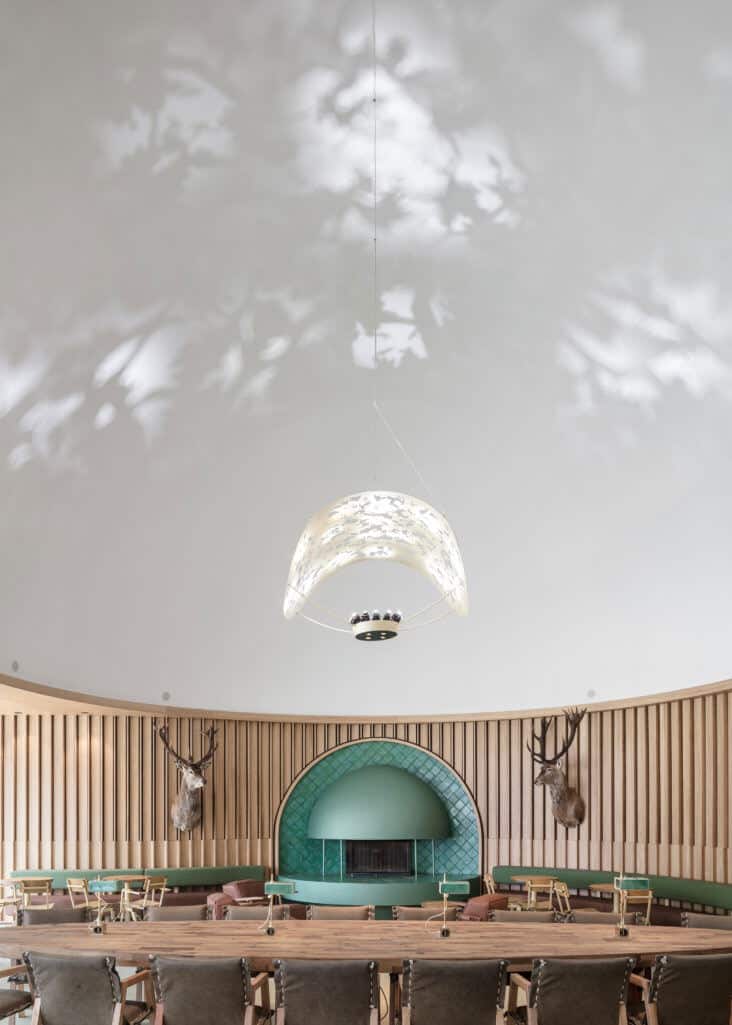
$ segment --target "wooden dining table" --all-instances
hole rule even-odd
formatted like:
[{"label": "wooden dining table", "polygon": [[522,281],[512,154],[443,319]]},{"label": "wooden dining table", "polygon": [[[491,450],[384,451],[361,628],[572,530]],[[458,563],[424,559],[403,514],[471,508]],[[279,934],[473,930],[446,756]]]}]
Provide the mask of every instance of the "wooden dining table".
[{"label": "wooden dining table", "polygon": [[670,927],[631,927],[627,937],[618,937],[610,923],[604,924],[450,922],[450,937],[440,937],[439,923],[404,921],[289,921],[275,922],[275,934],[269,937],[258,922],[239,921],[153,922],[109,923],[103,933],[95,936],[85,924],[65,924],[2,928],[0,932],[0,957],[19,958],[26,949],[50,954],[101,953],[114,956],[122,966],[145,966],[151,954],[196,957],[247,957],[256,971],[271,970],[275,958],[377,960],[381,972],[400,972],[405,958],[424,958],[456,960],[506,958],[513,969],[529,968],[535,957],[580,958],[633,955],[647,965],[660,953],[732,953],[732,931]]}]

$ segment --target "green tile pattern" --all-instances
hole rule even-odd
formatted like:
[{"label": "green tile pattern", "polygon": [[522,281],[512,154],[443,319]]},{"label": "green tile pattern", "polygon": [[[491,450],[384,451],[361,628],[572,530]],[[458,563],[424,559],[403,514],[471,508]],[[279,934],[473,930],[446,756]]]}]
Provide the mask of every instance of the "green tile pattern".
[{"label": "green tile pattern", "polygon": [[[435,842],[435,868],[437,873],[464,878],[479,875],[479,852],[478,825],[472,803],[464,786],[449,768],[424,750],[397,742],[376,740],[346,745],[337,749],[314,765],[295,787],[282,814],[279,833],[279,872],[284,875],[321,875],[323,852],[321,841],[308,838],[307,831],[310,814],[323,789],[347,773],[371,765],[391,765],[412,773],[432,787],[441,798],[450,814],[452,836]],[[340,844],[336,841],[327,841],[326,846],[325,876],[337,875],[340,870]],[[418,841],[418,873],[432,874],[432,842]]]}]

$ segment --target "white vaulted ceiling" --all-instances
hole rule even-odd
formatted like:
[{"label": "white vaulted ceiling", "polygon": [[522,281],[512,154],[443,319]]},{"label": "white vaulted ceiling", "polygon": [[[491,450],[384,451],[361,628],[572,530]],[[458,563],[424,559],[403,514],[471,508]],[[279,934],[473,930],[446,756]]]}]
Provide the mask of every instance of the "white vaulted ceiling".
[{"label": "white vaulted ceiling", "polygon": [[[0,67],[2,134],[0,289],[0,671],[86,693],[220,709],[322,714],[458,713],[618,698],[707,682],[730,675],[729,627],[732,598],[732,133],[732,7],[722,0],[701,3],[377,0],[377,302],[372,277],[371,3],[324,0],[96,5],[72,1],[55,5],[12,3],[4,7]],[[285,581],[296,540],[310,515],[342,496],[373,487],[418,495],[445,513],[458,538],[467,574],[470,614],[383,644],[363,644],[281,615]],[[432,600],[429,583],[402,566],[359,564],[326,581],[314,597],[344,612],[397,605],[406,612]],[[376,399],[418,471],[406,460],[373,409]]]}]

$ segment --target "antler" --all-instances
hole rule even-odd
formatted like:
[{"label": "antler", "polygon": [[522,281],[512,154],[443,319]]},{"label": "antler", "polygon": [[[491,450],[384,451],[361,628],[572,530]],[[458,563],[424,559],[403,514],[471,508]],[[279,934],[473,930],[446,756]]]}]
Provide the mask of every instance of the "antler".
[{"label": "antler", "polygon": [[540,764],[549,765],[555,765],[566,755],[574,740],[578,728],[588,709],[566,709],[564,713],[569,727],[562,745],[551,758],[546,756],[546,743],[547,735],[552,720],[548,718],[541,718],[541,734],[534,733],[533,737],[539,744],[539,753],[535,751],[533,740],[531,746],[527,742],[527,748],[530,752],[533,760]]},{"label": "antler", "polygon": [[173,758],[177,765],[185,765],[189,766],[192,764],[190,760],[183,757],[172,748],[169,739],[169,727],[167,721],[158,729],[158,734],[168,752]]},{"label": "antler", "polygon": [[[540,764],[547,764],[546,751],[546,744],[548,731],[551,725],[552,719],[543,717],[541,721],[541,734],[533,733],[531,744],[527,743],[527,749],[530,753],[533,760]],[[535,742],[538,742],[539,746],[538,753],[535,748]]]},{"label": "antler", "polygon": [[217,746],[215,742],[215,737],[218,729],[212,725],[202,735],[207,736],[209,745],[208,750],[199,760],[191,764],[199,771],[213,759]]}]

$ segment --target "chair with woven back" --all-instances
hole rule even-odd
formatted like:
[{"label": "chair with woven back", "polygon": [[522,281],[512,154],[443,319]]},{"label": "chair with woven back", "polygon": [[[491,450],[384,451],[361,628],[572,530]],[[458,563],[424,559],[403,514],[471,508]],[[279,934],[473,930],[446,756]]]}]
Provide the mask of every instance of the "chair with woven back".
[{"label": "chair with woven back", "polygon": [[[34,998],[32,1025],[54,1025],[71,1021],[76,1025],[137,1025],[151,1015],[153,1006],[150,971],[143,970],[121,980],[116,970],[114,957],[98,954],[72,955],[46,954],[30,951],[23,954]],[[129,988],[143,983],[146,990],[146,1000],[142,1002],[126,1000]]]},{"label": "chair with woven back", "polygon": [[144,920],[148,922],[179,921],[205,921],[208,917],[208,908],[206,904],[197,905],[177,905],[166,907],[162,907],[158,905],[149,905],[144,912]]},{"label": "chair with woven back", "polygon": [[657,955],[650,979],[632,973],[630,981],[642,991],[646,1014],[647,1025],[729,1025],[732,1020],[732,953],[701,955]]},{"label": "chair with woven back", "polygon": [[234,921],[264,921],[269,917],[273,920],[281,921],[290,919],[290,910],[287,904],[273,905],[270,916],[268,905],[256,905],[228,906],[225,910],[224,919]]},{"label": "chair with woven back", "polygon": [[555,880],[553,884],[551,896],[560,915],[566,916],[571,913],[571,905],[569,889],[567,883],[561,880]]},{"label": "chair with woven back", "polygon": [[348,906],[308,905],[306,913],[308,920],[318,921],[339,920],[362,920],[375,919],[375,905]]},{"label": "chair with woven back", "polygon": [[452,961],[434,960],[408,960],[404,962],[401,1004],[401,1025],[410,1025],[414,1022],[437,1023],[448,1022],[452,1025],[476,1025],[481,1022],[487,1025],[495,1018],[496,1025],[502,1025],[507,962],[502,960]]},{"label": "chair with woven back", "polygon": [[636,924],[649,925],[653,898],[653,891],[649,889],[620,890],[620,911],[623,917],[627,916],[628,912],[635,908],[641,908],[636,913]]},{"label": "chair with woven back", "polygon": [[531,924],[540,923],[551,923],[556,922],[556,914],[552,911],[520,911],[496,909],[491,912],[491,921],[502,923],[514,923],[525,924],[530,922]]},{"label": "chair with woven back", "polygon": [[719,929],[726,930],[732,930],[732,915],[708,914],[689,912],[684,911],[681,915],[681,926],[689,928]]},{"label": "chair with woven back", "polygon": [[379,1025],[379,996],[378,967],[375,962],[356,961],[302,960],[278,959],[274,961],[276,1002],[275,1025],[365,1025]]},{"label": "chair with woven back", "polygon": [[[443,913],[442,908],[425,908],[413,906],[392,906],[392,916],[393,920],[404,921],[424,921],[433,920],[437,922],[443,918]],[[444,914],[447,921],[455,921],[457,917],[457,913],[458,909],[454,906],[449,906]]]},{"label": "chair with woven back", "polygon": [[232,958],[201,958],[152,956],[151,961],[156,1001],[154,1025],[202,1025],[209,1022],[226,1025],[253,1025],[258,1011],[254,1004],[256,994],[261,993],[262,1011],[269,1012],[268,976],[266,972],[253,976],[246,959]]},{"label": "chair with woven back", "polygon": [[626,1002],[629,982],[635,959],[624,957],[609,958],[573,960],[551,959],[538,959],[534,961],[530,980],[513,972],[510,977],[507,1023],[522,1020],[517,1014],[517,997],[520,990],[526,997],[527,1025],[628,1025]]}]

